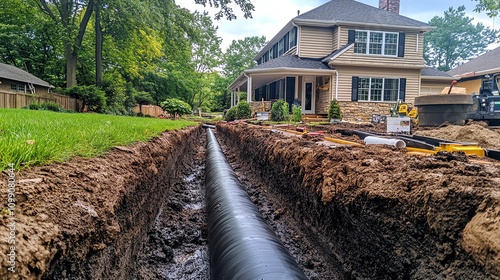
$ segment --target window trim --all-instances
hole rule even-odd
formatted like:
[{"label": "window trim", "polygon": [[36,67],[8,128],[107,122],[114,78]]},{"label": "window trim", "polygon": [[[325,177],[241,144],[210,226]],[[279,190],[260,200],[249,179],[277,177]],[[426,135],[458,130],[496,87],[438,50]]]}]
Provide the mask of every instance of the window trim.
[{"label": "window trim", "polygon": [[[393,102],[397,102],[398,99],[400,99],[401,83],[401,78],[396,78],[386,77],[388,78],[380,77],[371,77],[359,76],[357,81],[357,100],[355,101],[362,102],[379,102],[384,103]],[[396,80],[397,80],[396,99],[397,100],[384,100],[385,88],[385,83],[387,79]],[[372,94],[372,79],[382,79],[381,98],[381,100],[372,100],[371,96]],[[361,79],[369,79],[368,96],[368,100],[363,100],[359,97],[361,97],[360,92],[360,85]]]},{"label": "window trim", "polygon": [[18,92],[26,93],[27,91],[26,84],[11,84],[11,91]]},{"label": "window trim", "polygon": [[[367,34],[366,48],[366,52],[362,53],[360,52],[356,52],[356,46],[353,51],[353,52],[358,55],[382,56],[393,57],[398,57],[399,50],[400,38],[401,34],[398,32],[383,31],[373,30],[360,30],[356,29],[355,31],[354,29],[354,43],[357,44],[356,39],[356,33],[359,32],[366,32]],[[370,54],[370,39],[371,33],[381,33],[383,34],[382,39],[382,45],[381,54]],[[393,55],[394,54],[385,54],[386,38],[386,34],[395,34],[397,37],[397,41],[395,45],[396,47],[395,52],[397,52]]]}]

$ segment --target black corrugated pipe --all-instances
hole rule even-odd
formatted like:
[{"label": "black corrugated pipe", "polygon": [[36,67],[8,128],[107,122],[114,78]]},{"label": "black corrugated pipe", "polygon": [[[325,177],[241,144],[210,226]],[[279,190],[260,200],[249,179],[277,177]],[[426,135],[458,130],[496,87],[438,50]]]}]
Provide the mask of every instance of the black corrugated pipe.
[{"label": "black corrugated pipe", "polygon": [[221,149],[211,129],[207,128],[206,192],[206,207],[208,223],[209,250],[211,271],[211,279],[216,280],[236,279],[240,280],[281,279],[307,279],[295,261],[266,222],[261,214],[252,202],[238,180],[235,173],[227,162]]}]

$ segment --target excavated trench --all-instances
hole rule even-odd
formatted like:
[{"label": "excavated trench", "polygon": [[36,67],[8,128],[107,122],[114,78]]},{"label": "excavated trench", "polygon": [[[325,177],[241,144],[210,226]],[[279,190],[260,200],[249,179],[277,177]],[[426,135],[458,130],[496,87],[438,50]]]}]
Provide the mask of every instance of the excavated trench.
[{"label": "excavated trench", "polygon": [[[407,156],[398,149],[362,147],[330,147],[318,144],[313,141],[240,125],[221,125],[216,128],[216,136],[229,163],[250,198],[281,243],[308,279],[500,279],[500,226],[499,165],[492,163],[477,164],[452,155],[442,155],[424,159]],[[130,147],[118,147],[104,157],[96,159],[75,159],[70,162],[35,168],[18,174],[18,197],[17,272],[13,274],[4,269],[0,273],[0,279],[210,279],[209,228],[205,206],[206,158],[207,142],[205,129],[197,127],[168,133],[147,143],[140,143]],[[4,215],[1,225],[3,232],[7,232],[7,220]],[[2,195],[6,195],[5,179],[0,184]],[[7,259],[7,249],[2,247],[0,257]]]}]

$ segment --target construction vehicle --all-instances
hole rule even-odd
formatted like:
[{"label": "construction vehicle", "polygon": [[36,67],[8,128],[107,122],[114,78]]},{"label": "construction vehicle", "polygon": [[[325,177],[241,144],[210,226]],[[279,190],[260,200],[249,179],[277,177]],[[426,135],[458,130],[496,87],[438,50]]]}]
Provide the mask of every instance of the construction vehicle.
[{"label": "construction vehicle", "polygon": [[400,100],[398,100],[393,106],[391,109],[391,117],[393,117],[406,116],[414,119],[418,117],[418,112],[416,108],[410,108],[407,103],[405,103]]},{"label": "construction vehicle", "polygon": [[482,79],[479,94],[465,95],[467,94],[452,94],[428,95],[416,97],[414,102],[419,111],[419,126],[438,126],[447,122],[451,124],[463,125],[467,120],[482,121],[486,122],[490,125],[497,125],[500,121],[500,106],[499,83],[500,73],[492,75],[487,75]]},{"label": "construction vehicle", "polygon": [[497,73],[491,76],[486,75],[484,79],[482,80],[479,94],[475,94],[472,96],[473,100],[473,104],[471,108],[471,111],[467,112],[467,119],[490,122],[499,121],[500,119],[500,104],[499,83],[500,73]]}]

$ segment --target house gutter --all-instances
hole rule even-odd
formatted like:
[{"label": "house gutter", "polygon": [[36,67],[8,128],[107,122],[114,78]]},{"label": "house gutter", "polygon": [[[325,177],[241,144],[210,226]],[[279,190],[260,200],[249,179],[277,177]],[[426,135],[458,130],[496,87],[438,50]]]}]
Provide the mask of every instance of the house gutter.
[{"label": "house gutter", "polygon": [[247,74],[246,73],[251,74],[263,74],[275,72],[279,71],[282,72],[286,72],[283,74],[294,74],[309,73],[326,74],[324,73],[331,74],[331,71],[336,71],[332,69],[316,69],[298,68],[280,67],[278,68],[254,69],[249,70],[245,71],[245,76]]},{"label": "house gutter", "polygon": [[372,23],[353,22],[345,21],[328,21],[308,19],[293,19],[294,23],[301,25],[305,25],[321,27],[328,27],[341,25],[348,26],[367,26],[383,28],[403,30],[410,31],[431,31],[436,28],[432,26],[402,26]]},{"label": "house gutter", "polygon": [[421,76],[421,80],[425,80],[440,81],[445,81],[460,80],[461,77],[451,77],[433,76]]},{"label": "house gutter", "polygon": [[485,70],[470,72],[458,75],[453,75],[453,77],[454,79],[467,78],[478,76],[482,76],[488,74],[497,73],[495,72],[500,72],[500,68],[495,68],[491,69]]}]

